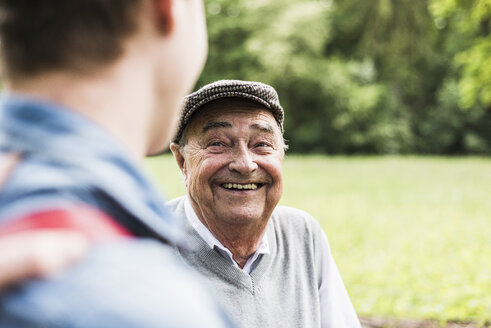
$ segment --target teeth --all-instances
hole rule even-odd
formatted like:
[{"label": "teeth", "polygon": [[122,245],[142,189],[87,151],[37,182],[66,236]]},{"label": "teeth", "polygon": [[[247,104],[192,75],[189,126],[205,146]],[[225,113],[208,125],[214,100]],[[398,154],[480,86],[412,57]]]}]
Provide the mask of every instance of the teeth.
[{"label": "teeth", "polygon": [[254,190],[258,188],[258,185],[256,184],[239,184],[225,183],[221,185],[226,189],[230,189],[247,190]]}]

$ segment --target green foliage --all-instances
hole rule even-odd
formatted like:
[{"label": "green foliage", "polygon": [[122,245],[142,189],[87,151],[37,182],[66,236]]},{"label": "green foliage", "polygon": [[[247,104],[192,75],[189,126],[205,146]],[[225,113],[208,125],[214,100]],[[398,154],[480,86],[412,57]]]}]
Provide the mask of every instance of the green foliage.
[{"label": "green foliage", "polygon": [[491,18],[490,0],[428,0],[424,1],[402,0],[398,1],[388,0],[365,1],[351,0],[265,0],[261,1],[207,0],[206,4],[210,39],[210,55],[199,85],[222,79],[258,80],[273,85],[277,90],[286,112],[286,136],[293,152],[340,153],[438,153],[444,154],[467,153],[491,154],[491,39],[489,33]]},{"label": "green foliage", "polygon": [[[378,316],[394,316],[406,318],[435,318],[443,322],[455,319],[483,321],[491,319],[491,240],[488,235],[491,230],[489,197],[491,193],[491,158],[381,157],[355,157],[297,156],[287,155],[284,161],[284,174],[285,188],[281,203],[306,210],[319,220],[326,232],[336,261],[355,307],[359,314]],[[147,160],[146,164],[173,198],[184,194],[184,186],[173,158],[169,155]]]}]

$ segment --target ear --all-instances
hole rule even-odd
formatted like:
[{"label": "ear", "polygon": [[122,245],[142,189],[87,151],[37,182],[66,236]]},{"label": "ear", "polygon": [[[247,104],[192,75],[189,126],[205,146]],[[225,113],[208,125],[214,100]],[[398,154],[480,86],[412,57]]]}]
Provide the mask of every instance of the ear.
[{"label": "ear", "polygon": [[154,0],[154,6],[157,23],[158,28],[165,36],[172,32],[174,25],[174,12],[173,14],[174,6],[174,0]]},{"label": "ear", "polygon": [[170,150],[171,150],[178,165],[182,174],[185,176],[186,176],[185,158],[183,152],[183,151],[180,146],[176,143],[172,142],[170,146]]}]

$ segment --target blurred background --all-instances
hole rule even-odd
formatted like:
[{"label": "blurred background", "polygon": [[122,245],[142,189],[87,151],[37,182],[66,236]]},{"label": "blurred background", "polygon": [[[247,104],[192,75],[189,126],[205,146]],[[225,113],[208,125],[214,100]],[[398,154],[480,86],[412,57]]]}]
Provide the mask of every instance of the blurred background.
[{"label": "blurred background", "polygon": [[[260,81],[275,86],[286,112],[285,133],[291,147],[284,161],[285,188],[281,204],[305,209],[319,220],[328,235],[333,253],[357,312],[365,318],[365,327],[435,327],[467,322],[458,327],[480,327],[491,320],[491,156],[491,0],[206,0],[210,48],[208,61],[197,87],[219,79],[236,79]],[[170,155],[146,160],[146,164],[171,198],[185,193],[177,167]]]},{"label": "blurred background", "polygon": [[207,0],[206,4],[210,47],[208,62],[198,86],[220,79],[237,79],[261,81],[275,86],[286,111],[286,134],[292,152],[338,154],[491,154],[491,1],[486,0],[216,0]]}]

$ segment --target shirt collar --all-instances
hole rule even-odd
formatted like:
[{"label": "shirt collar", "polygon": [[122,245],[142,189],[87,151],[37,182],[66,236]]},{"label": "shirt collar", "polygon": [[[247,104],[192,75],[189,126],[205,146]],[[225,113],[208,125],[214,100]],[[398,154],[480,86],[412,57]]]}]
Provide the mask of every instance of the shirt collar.
[{"label": "shirt collar", "polygon": [[[184,205],[185,207],[185,213],[189,223],[206,243],[210,249],[217,248],[220,252],[223,255],[237,267],[238,267],[237,263],[233,259],[232,254],[211,232],[199,219],[192,206],[188,196],[186,196]],[[256,262],[260,257],[260,255],[266,254],[270,254],[270,249],[268,240],[267,233],[264,233],[258,248],[256,252],[249,258],[243,270],[249,273],[255,266]],[[269,226],[268,224],[267,230]]]}]

